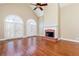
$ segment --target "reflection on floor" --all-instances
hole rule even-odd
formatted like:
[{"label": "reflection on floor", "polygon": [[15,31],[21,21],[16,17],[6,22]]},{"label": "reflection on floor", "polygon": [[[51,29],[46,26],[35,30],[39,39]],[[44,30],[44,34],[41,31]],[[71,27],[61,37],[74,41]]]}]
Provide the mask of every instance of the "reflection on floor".
[{"label": "reflection on floor", "polygon": [[29,38],[17,39],[2,41],[0,43],[0,55],[3,56],[74,56],[72,55],[76,56],[75,55],[79,56],[79,43],[70,42],[68,41],[60,40],[56,42],[54,41],[55,39],[54,38],[50,39],[51,38],[37,37],[27,37]]}]

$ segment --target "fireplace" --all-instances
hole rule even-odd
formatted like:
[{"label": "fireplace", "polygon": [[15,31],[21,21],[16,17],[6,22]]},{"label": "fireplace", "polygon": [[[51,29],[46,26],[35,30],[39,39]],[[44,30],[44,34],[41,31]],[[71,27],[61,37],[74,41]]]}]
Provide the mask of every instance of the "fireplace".
[{"label": "fireplace", "polygon": [[45,36],[50,37],[55,37],[55,30],[51,29],[47,29],[46,31],[45,29]]}]

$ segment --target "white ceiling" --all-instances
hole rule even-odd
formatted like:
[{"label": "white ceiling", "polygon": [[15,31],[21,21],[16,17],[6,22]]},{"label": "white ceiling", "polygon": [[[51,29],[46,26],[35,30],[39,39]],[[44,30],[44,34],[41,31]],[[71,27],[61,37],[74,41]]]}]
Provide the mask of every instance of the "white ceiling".
[{"label": "white ceiling", "polygon": [[[36,6],[32,5],[29,4],[30,7],[32,8],[33,12],[35,12],[35,14],[39,17],[44,15],[44,11],[42,11],[39,9],[33,10]],[[59,6],[60,4],[60,8],[65,7],[72,4],[73,3],[60,3]]]}]

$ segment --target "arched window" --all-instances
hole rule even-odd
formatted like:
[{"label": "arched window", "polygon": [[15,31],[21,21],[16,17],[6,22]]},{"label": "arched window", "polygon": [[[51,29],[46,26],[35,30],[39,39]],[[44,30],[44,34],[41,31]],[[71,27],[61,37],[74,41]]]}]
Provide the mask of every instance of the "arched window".
[{"label": "arched window", "polygon": [[26,29],[27,36],[36,36],[37,34],[37,24],[35,20],[31,19],[29,19],[28,21],[27,19],[26,26],[27,26]]},{"label": "arched window", "polygon": [[11,15],[7,16],[4,22],[4,30],[5,28],[4,32],[5,36],[4,34],[5,38],[11,38],[18,37],[22,37],[24,34],[24,24],[22,20],[19,16],[14,15]]}]

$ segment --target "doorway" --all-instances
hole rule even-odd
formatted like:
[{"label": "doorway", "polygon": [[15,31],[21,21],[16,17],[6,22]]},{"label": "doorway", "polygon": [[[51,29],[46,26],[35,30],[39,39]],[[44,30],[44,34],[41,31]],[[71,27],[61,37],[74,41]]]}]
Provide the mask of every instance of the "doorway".
[{"label": "doorway", "polygon": [[26,26],[27,36],[36,36],[37,34],[37,24],[35,20],[33,19],[29,19],[28,21],[27,19]]}]

